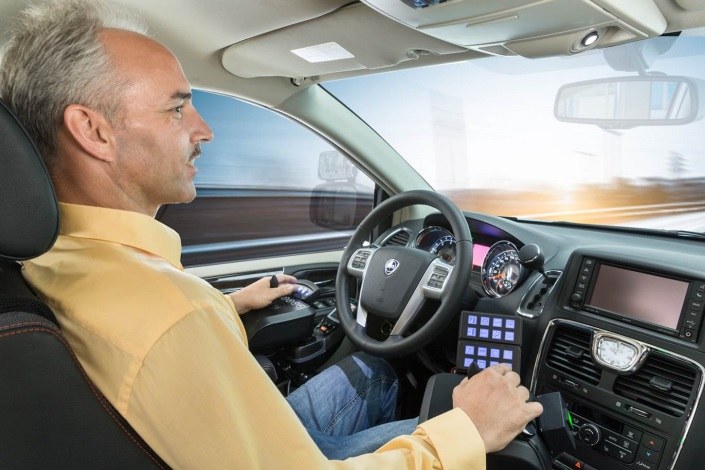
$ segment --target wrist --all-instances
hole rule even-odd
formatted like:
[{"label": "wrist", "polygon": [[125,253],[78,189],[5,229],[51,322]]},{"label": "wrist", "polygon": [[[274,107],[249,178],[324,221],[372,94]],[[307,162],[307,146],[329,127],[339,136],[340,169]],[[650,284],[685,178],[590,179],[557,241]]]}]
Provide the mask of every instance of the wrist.
[{"label": "wrist", "polygon": [[248,312],[251,308],[246,304],[245,300],[241,294],[240,296],[240,291],[236,291],[228,294],[238,315],[242,315]]}]

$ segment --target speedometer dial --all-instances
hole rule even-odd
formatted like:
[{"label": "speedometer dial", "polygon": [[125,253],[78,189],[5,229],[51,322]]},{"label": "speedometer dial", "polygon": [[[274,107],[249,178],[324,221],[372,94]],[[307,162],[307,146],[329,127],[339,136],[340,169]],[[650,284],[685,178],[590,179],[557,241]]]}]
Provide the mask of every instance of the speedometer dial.
[{"label": "speedometer dial", "polygon": [[436,226],[430,226],[422,230],[417,237],[415,243],[417,248],[424,250],[437,255],[444,261],[449,264],[454,265],[456,255],[455,250],[456,240],[452,234],[447,229]]},{"label": "speedometer dial", "polygon": [[483,287],[486,293],[493,297],[502,297],[512,292],[521,278],[523,268],[519,260],[518,251],[515,245],[507,241],[501,241],[494,244],[489,250],[482,265],[481,276]]}]

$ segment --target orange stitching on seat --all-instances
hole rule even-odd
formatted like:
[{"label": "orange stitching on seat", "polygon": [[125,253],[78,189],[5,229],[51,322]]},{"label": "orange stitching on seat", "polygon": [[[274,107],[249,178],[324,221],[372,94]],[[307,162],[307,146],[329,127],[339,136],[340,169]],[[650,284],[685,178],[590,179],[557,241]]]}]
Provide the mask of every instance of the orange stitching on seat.
[{"label": "orange stitching on seat", "polygon": [[[65,339],[55,331],[45,326],[0,334],[0,338],[11,336],[24,333],[37,332],[43,332],[48,333],[56,337],[67,349],[76,365],[77,365],[84,379],[101,405],[113,420],[139,449],[143,451],[159,468],[164,469],[168,468],[161,465],[159,461],[155,459],[153,455],[141,445],[141,444],[125,427],[119,419],[115,417],[110,407],[106,406],[107,401],[103,395],[99,392],[90,380],[73,352]],[[14,325],[17,326],[24,324],[31,325],[37,325],[37,323],[22,323]]]}]

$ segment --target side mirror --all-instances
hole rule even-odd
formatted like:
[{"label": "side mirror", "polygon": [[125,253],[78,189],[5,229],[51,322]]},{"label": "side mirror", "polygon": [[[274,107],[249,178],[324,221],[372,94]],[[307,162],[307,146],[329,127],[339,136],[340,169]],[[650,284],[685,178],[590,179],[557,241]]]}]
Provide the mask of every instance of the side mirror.
[{"label": "side mirror", "polygon": [[372,208],[373,195],[369,188],[355,183],[358,169],[349,159],[339,152],[334,150],[322,152],[319,157],[318,174],[319,178],[327,182],[313,188],[310,199],[309,214],[311,222],[321,227],[339,231],[350,230],[356,228]]},{"label": "side mirror", "polygon": [[361,191],[359,186],[352,183],[340,183],[334,182],[319,185],[314,188],[311,195],[309,209],[309,214],[311,222],[321,227],[339,231],[355,229],[371,210],[373,197],[370,191]]},{"label": "side mirror", "polygon": [[591,124],[608,129],[623,129],[644,126],[684,125],[701,118],[699,114],[701,101],[705,95],[701,81],[687,77],[652,75],[609,78],[572,83],[562,86],[557,93],[554,109],[556,120],[574,123]]}]

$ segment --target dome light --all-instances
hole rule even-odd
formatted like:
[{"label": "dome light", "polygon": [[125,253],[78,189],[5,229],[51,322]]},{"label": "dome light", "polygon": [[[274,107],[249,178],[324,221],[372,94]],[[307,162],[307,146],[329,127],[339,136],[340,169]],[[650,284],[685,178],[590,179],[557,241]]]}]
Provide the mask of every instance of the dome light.
[{"label": "dome light", "polygon": [[584,47],[588,47],[594,44],[599,38],[599,33],[596,31],[592,31],[589,33],[582,39],[581,44]]}]

